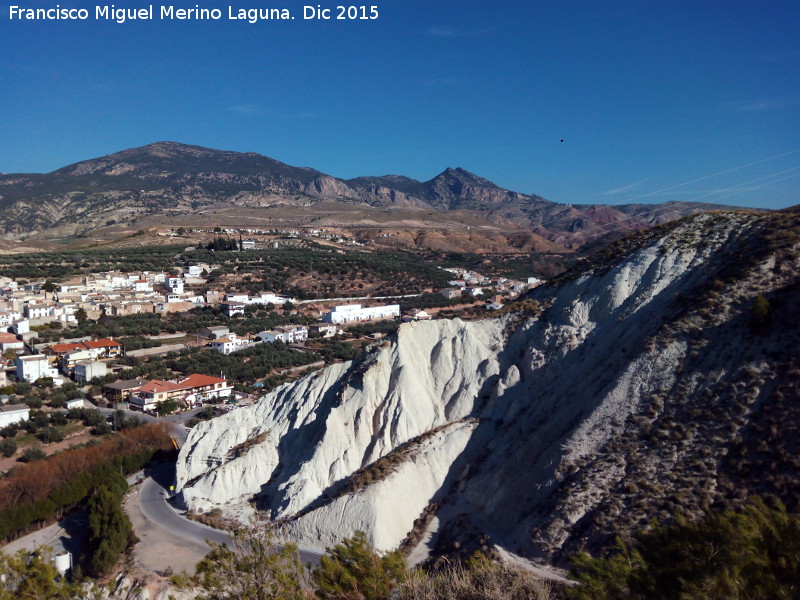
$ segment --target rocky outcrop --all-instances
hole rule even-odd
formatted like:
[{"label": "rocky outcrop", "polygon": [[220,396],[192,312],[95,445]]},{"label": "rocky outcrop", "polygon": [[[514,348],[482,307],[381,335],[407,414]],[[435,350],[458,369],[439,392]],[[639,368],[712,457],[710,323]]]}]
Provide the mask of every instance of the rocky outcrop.
[{"label": "rocky outcrop", "polygon": [[176,477],[189,507],[203,511],[217,504],[243,503],[255,495],[273,519],[284,519],[307,509],[313,503],[334,493],[353,472],[374,462],[414,438],[443,425],[464,419],[474,412],[485,381],[498,373],[496,356],[503,342],[502,327],[497,320],[472,323],[444,321],[419,322],[401,329],[397,343],[373,351],[360,364],[346,363],[332,366],[292,385],[285,385],[264,398],[251,410],[236,411],[225,417],[201,424],[192,432],[182,452]]},{"label": "rocky outcrop", "polygon": [[[795,439],[797,416],[779,426],[769,424],[776,414],[795,414],[781,404],[800,391],[798,327],[756,330],[749,311],[757,294],[773,300],[776,319],[796,323],[800,239],[797,215],[706,214],[630,238],[551,287],[538,289],[515,312],[479,321],[435,321],[402,325],[396,339],[370,351],[362,361],[335,365],[270,393],[249,409],[241,409],[197,427],[178,458],[178,488],[194,510],[262,511],[285,524],[302,544],[320,548],[361,528],[382,549],[396,547],[403,539],[424,540],[428,551],[447,552],[487,539],[521,554],[555,561],[581,544],[602,545],[615,534],[680,511],[696,512],[713,503],[731,503],[751,492],[774,494],[793,505],[800,497],[797,479],[782,476],[800,456]],[[772,435],[770,447],[757,444],[765,429]]]}]

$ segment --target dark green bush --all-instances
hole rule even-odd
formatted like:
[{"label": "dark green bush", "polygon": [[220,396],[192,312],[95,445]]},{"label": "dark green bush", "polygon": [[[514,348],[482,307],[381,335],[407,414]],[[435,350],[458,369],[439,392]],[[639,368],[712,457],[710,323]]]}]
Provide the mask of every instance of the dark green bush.
[{"label": "dark green bush", "polygon": [[8,458],[12,456],[16,453],[17,449],[17,445],[15,441],[11,439],[4,439],[0,441],[0,452],[4,457]]},{"label": "dark green bush", "polygon": [[755,598],[786,600],[797,598],[800,591],[800,516],[787,513],[784,506],[767,507],[760,499],[754,499],[739,512],[709,511],[693,522],[678,517],[669,525],[656,527],[639,535],[627,544],[618,539],[616,548],[608,557],[594,558],[582,552],[573,559],[572,577],[581,584],[569,590],[569,596],[583,600],[614,600],[619,599],[644,600],[743,600]]}]

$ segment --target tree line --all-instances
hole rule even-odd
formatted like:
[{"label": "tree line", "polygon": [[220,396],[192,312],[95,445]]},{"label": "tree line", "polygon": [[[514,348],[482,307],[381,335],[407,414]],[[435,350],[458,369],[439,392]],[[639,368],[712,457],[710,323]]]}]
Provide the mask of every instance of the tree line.
[{"label": "tree line", "polygon": [[24,532],[34,523],[60,517],[63,512],[83,501],[94,490],[107,481],[109,469],[129,473],[134,472],[150,461],[158,450],[169,451],[172,447],[169,436],[163,426],[147,425],[141,427],[124,430],[98,444],[68,450],[45,459],[14,468],[0,483],[0,539],[6,539]]}]

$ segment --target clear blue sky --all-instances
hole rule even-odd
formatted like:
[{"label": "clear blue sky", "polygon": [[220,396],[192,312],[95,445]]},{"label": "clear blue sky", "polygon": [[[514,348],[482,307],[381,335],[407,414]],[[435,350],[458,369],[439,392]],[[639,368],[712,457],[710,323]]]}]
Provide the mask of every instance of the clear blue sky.
[{"label": "clear blue sky", "polygon": [[[425,181],[447,167],[461,166],[510,189],[566,203],[690,200],[779,208],[800,203],[800,3],[796,1],[657,1],[375,0],[380,19],[366,22],[311,22],[302,20],[302,3],[290,0],[195,1],[202,7],[240,8],[285,7],[293,9],[295,21],[250,24],[240,21],[182,22],[9,22],[9,7],[95,7],[84,1],[0,0],[0,172],[47,172],[73,162],[156,141],[169,140],[229,150],[258,152],[293,165],[310,166],[340,178],[398,173]],[[117,7],[147,6],[138,0],[118,0]]]}]

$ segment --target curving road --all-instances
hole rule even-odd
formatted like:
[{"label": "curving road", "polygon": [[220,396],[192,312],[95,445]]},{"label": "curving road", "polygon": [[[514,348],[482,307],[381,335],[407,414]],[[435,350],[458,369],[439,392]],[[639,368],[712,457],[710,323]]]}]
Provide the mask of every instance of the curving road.
[{"label": "curving road", "polygon": [[141,486],[139,493],[139,502],[143,515],[154,524],[180,538],[202,544],[207,540],[220,544],[225,543],[230,544],[233,538],[226,532],[212,528],[200,523],[187,519],[176,512],[167,501],[169,493],[151,477],[148,477]]},{"label": "curving road", "polygon": [[[224,543],[230,544],[233,538],[229,533],[209,527],[201,523],[187,519],[177,512],[168,502],[169,493],[158,481],[171,481],[174,465],[161,465],[153,470],[150,476],[145,479],[139,491],[139,502],[141,511],[146,518],[160,528],[181,539],[205,545],[206,540],[220,544]],[[300,560],[305,563],[318,564],[321,553],[308,550],[300,549]]]}]

